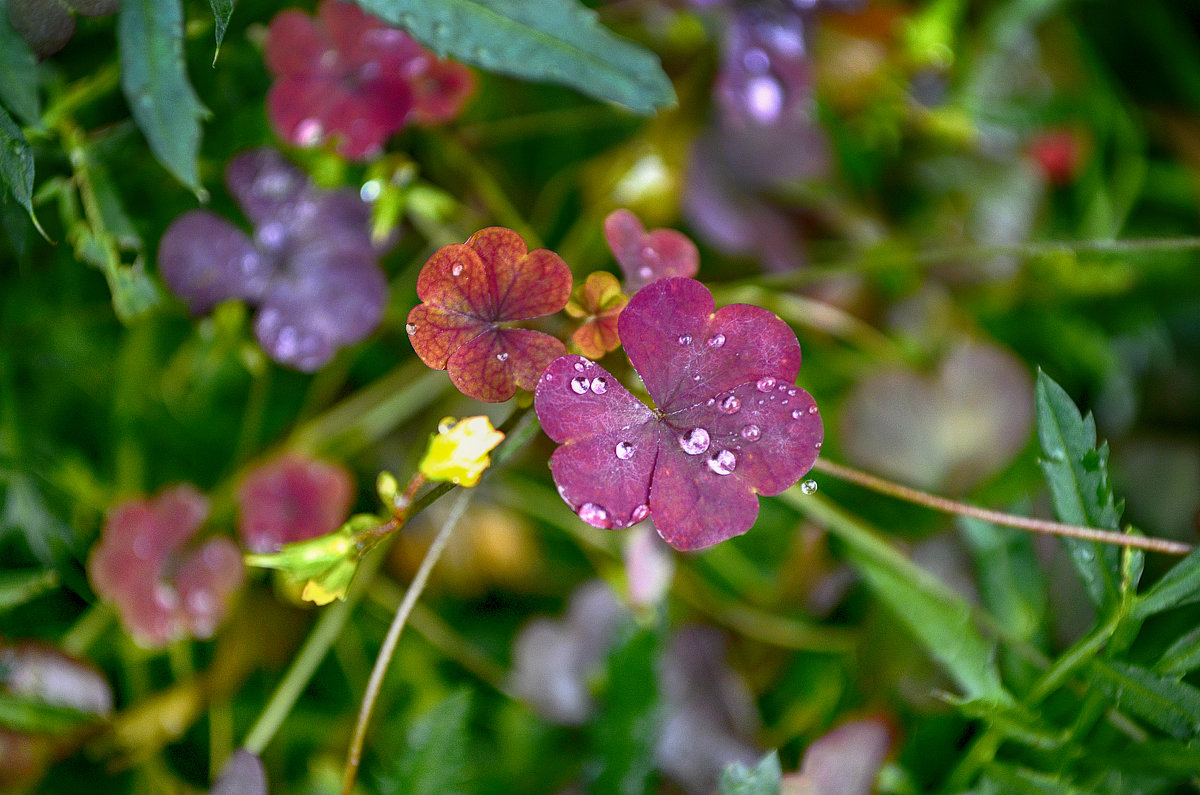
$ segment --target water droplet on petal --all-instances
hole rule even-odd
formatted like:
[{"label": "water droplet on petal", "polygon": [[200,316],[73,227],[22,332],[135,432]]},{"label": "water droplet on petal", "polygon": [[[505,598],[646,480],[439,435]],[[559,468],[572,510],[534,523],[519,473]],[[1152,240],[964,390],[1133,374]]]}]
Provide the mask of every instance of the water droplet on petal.
[{"label": "water droplet on petal", "polygon": [[811,414],[816,414],[818,411],[818,407],[814,404],[815,405],[811,405],[808,409],[808,413]]},{"label": "water droplet on petal", "polygon": [[643,504],[636,507],[631,514],[631,522],[636,523],[642,521],[649,515],[650,509],[648,504]]},{"label": "water droplet on petal", "polygon": [[731,450],[721,450],[708,460],[707,464],[711,471],[718,475],[728,475],[736,468],[736,456]]},{"label": "water droplet on petal", "polygon": [[507,352],[501,352],[496,354],[496,359],[500,362],[506,362],[510,358],[510,354]]},{"label": "water droplet on petal", "polygon": [[451,417],[444,417],[439,423],[437,427],[438,433],[444,434],[449,432],[453,428],[456,423],[455,419]]},{"label": "water droplet on petal", "polygon": [[453,276],[457,277],[461,275],[463,271],[463,265],[460,263],[456,263],[451,267],[451,272]]},{"label": "water droplet on petal", "polygon": [[594,394],[605,394],[607,390],[607,381],[603,378],[597,377],[591,381],[590,388]]},{"label": "water droplet on petal", "polygon": [[574,365],[574,370],[581,372],[585,369],[583,363],[577,361]]},{"label": "water droplet on petal", "polygon": [[678,343],[682,345],[689,345],[692,341],[692,337],[686,334],[678,337]]},{"label": "water droplet on petal", "polygon": [[592,526],[604,529],[611,528],[612,524],[608,512],[602,507],[593,503],[589,502],[581,505],[578,511],[578,515],[583,521]]},{"label": "water droplet on petal", "polygon": [[814,447],[815,445],[815,449],[820,450],[823,444],[823,441],[816,441]]},{"label": "water droplet on petal", "polygon": [[415,334],[417,330],[417,325],[413,323],[407,323],[405,327],[406,331],[409,335]]},{"label": "water droplet on petal", "polygon": [[755,424],[749,424],[741,429],[741,436],[748,441],[758,441],[761,437],[761,429]]},{"label": "water droplet on petal", "polygon": [[723,413],[729,415],[736,413],[740,410],[741,404],[740,399],[734,395],[729,395],[721,401],[719,409]]},{"label": "water droplet on petal", "polygon": [[797,392],[795,389],[788,389],[787,394],[790,396],[796,396]]},{"label": "water droplet on petal", "polygon": [[574,378],[573,378],[570,384],[572,391],[581,395],[589,391],[590,383],[589,379],[583,376],[579,376]]},{"label": "water droplet on petal", "polygon": [[622,441],[617,444],[615,448],[615,453],[618,459],[623,460],[627,460],[631,459],[634,453],[634,445],[627,441]]},{"label": "water droplet on petal", "polygon": [[777,382],[775,378],[770,376],[766,376],[758,380],[756,387],[760,392],[768,392],[774,388]]},{"label": "water droplet on petal", "polygon": [[709,448],[710,440],[709,433],[703,428],[698,427],[691,430],[679,438],[680,445],[684,452],[690,455],[697,455],[703,453]]},{"label": "water droplet on petal", "polygon": [[802,494],[809,495],[814,494],[818,489],[818,485],[816,481],[811,479],[808,479],[801,483],[800,488]]},{"label": "water droplet on petal", "polygon": [[318,119],[312,118],[307,118],[300,122],[296,127],[294,131],[295,141],[302,146],[311,146],[320,142],[324,133],[324,129],[322,124]]},{"label": "water droplet on petal", "polygon": [[804,412],[800,409],[796,409],[791,412],[791,416],[795,419],[800,419],[804,416]]},{"label": "water droplet on petal", "polygon": [[706,342],[707,347],[715,349],[723,346],[725,342],[725,335],[722,333],[717,333]]}]

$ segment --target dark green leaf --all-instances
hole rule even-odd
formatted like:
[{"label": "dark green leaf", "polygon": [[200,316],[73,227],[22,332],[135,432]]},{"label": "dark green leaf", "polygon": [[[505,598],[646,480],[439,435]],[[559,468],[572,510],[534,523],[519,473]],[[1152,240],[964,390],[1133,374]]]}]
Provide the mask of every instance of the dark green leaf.
[{"label": "dark green leaf", "polygon": [[214,53],[214,64],[219,53],[234,7],[234,0],[209,0],[214,17],[215,25],[215,42],[216,50]]},{"label": "dark green leaf", "polygon": [[739,762],[728,765],[722,772],[719,784],[719,795],[776,795],[780,792],[782,772],[777,751],[771,751],[762,758],[753,769]]},{"label": "dark green leaf", "polygon": [[13,28],[9,20],[7,0],[0,0],[0,77],[0,102],[27,125],[32,127],[40,125],[40,108],[35,56],[26,43]]},{"label": "dark green leaf", "polygon": [[1045,581],[1035,555],[1031,535],[1014,529],[1002,527],[969,517],[958,517],[957,521],[962,535],[973,556],[983,601],[991,614],[1016,636],[1026,640],[1033,640],[1042,634],[1047,612],[1047,601]]},{"label": "dark green leaf", "polygon": [[1133,615],[1143,618],[1174,607],[1200,601],[1200,548],[1176,564],[1152,587],[1134,603]]},{"label": "dark green leaf", "polygon": [[407,29],[412,35],[439,53],[490,71],[521,78],[566,84],[596,98],[611,100],[647,114],[674,102],[674,91],[655,54],[611,32],[599,24],[595,12],[572,0],[357,0],[363,8],[387,22]]},{"label": "dark green leaf", "polygon": [[1088,795],[1087,791],[1057,777],[1025,768],[994,763],[988,766],[982,785],[992,788],[983,790],[1005,793],[1022,793],[1022,795]]},{"label": "dark green leaf", "polygon": [[[1066,392],[1043,372],[1039,372],[1036,389],[1037,426],[1043,455],[1041,465],[1051,491],[1056,513],[1062,522],[1110,530],[1116,530],[1120,514],[1107,475],[1108,445],[1097,446],[1096,428],[1092,415],[1082,416]],[[1094,542],[1065,538],[1064,542],[1093,602],[1098,606],[1115,604],[1119,592],[1118,551],[1115,547]]]},{"label": "dark green leaf", "polygon": [[1140,717],[1155,726],[1177,737],[1189,737],[1200,731],[1200,690],[1176,679],[1161,677],[1144,668],[1096,658],[1089,667],[1095,681],[1112,698],[1118,707]]},{"label": "dark green leaf", "polygon": [[25,603],[57,587],[59,583],[57,573],[52,568],[14,571],[0,571],[0,611],[7,610]]},{"label": "dark green leaf", "polygon": [[1163,654],[1154,668],[1155,672],[1163,676],[1182,676],[1200,667],[1200,628],[1196,628],[1176,640]]},{"label": "dark green leaf", "polygon": [[200,192],[197,161],[201,133],[200,120],[208,113],[200,103],[188,79],[184,62],[182,9],[179,0],[125,0],[121,3],[118,26],[122,87],[133,116],[159,162],[193,192]]},{"label": "dark green leaf", "polygon": [[34,177],[34,161],[30,147],[21,130],[4,109],[0,106],[0,188],[13,197],[33,220],[32,196]]},{"label": "dark green leaf", "polygon": [[1027,708],[1014,702],[1002,703],[971,701],[952,701],[964,716],[986,721],[991,729],[1016,742],[1038,749],[1050,751],[1060,749],[1068,740],[1066,733],[1049,728],[1042,723],[1038,715]]},{"label": "dark green leaf", "polygon": [[653,631],[643,630],[633,634],[615,648],[609,656],[604,694],[599,712],[592,723],[594,759],[598,772],[590,787],[592,793],[647,793],[654,766],[654,749],[659,729],[659,710],[656,665],[661,637]]},{"label": "dark green leaf", "polygon": [[413,723],[403,744],[396,742],[393,747],[404,747],[403,753],[390,764],[386,763],[379,777],[379,791],[383,793],[403,793],[407,795],[447,795],[465,791],[468,780],[468,745],[467,722],[471,707],[471,692],[464,689],[454,693],[432,707]]}]

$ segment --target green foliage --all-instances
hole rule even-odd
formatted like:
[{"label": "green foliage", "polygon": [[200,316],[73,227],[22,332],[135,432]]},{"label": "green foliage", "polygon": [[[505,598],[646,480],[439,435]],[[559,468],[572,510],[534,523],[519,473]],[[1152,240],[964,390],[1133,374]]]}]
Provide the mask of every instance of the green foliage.
[{"label": "green foliage", "polygon": [[0,572],[0,611],[8,610],[21,605],[57,587],[59,583],[58,574],[52,569],[26,569]]},{"label": "green foliage", "polygon": [[752,769],[739,762],[728,765],[722,772],[719,783],[719,795],[776,795],[780,792],[782,772],[777,750],[767,753]]},{"label": "green foliage", "polygon": [[121,84],[132,115],[160,163],[185,186],[197,193],[201,192],[197,160],[201,137],[200,122],[208,113],[196,95],[188,78],[184,58],[184,19],[180,0],[123,0],[119,14],[118,39],[121,63]]},{"label": "green foliage", "polygon": [[640,113],[647,114],[674,103],[674,92],[655,55],[645,49],[608,31],[598,21],[594,12],[572,0],[443,0],[434,4],[420,0],[357,0],[363,8],[392,24],[402,26],[436,52],[490,71],[526,79],[552,81],[570,86],[594,97],[623,104]]},{"label": "green foliage", "polygon": [[209,0],[214,18],[214,30],[215,40],[214,63],[220,50],[235,5],[234,0]]},{"label": "green foliage", "polygon": [[1112,698],[1116,705],[1144,719],[1159,728],[1179,738],[1191,737],[1200,731],[1200,690],[1177,679],[1158,676],[1147,670],[1134,665],[1096,659],[1089,668],[1095,682]]},{"label": "green foliage", "polygon": [[657,662],[662,642],[660,633],[652,630],[638,630],[631,633],[609,653],[605,675],[602,706],[594,722],[591,739],[596,773],[589,785],[589,791],[597,793],[620,793],[627,795],[649,792],[654,770],[654,749],[661,721],[657,672]]},{"label": "green foliage", "polygon": [[6,111],[0,106],[0,187],[8,194],[33,218],[32,198],[34,175],[34,161],[30,147],[23,133]]},{"label": "green foliage", "polygon": [[377,777],[378,791],[384,795],[393,793],[407,795],[451,795],[467,791],[471,768],[468,728],[472,699],[470,690],[461,689],[441,700],[411,722],[396,720],[386,731],[381,745],[388,750]]},{"label": "green foliage", "polygon": [[9,20],[7,0],[0,0],[0,77],[0,104],[4,105],[25,124],[37,127],[40,123],[40,99],[38,91],[37,63],[34,54],[13,28]]}]

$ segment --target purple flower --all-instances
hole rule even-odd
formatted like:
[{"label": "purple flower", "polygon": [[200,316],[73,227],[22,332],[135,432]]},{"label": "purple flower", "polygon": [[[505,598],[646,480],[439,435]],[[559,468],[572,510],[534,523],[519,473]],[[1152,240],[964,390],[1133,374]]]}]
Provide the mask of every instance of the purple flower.
[{"label": "purple flower", "polygon": [[277,552],[284,544],[306,540],[335,531],[346,519],[354,498],[353,481],[349,472],[342,466],[308,458],[296,453],[291,453],[258,466],[245,477],[237,493],[240,517],[238,527],[244,546],[255,554]]},{"label": "purple flower", "polygon": [[694,279],[675,277],[655,281],[635,294],[619,318],[619,331],[625,350],[657,407],[648,407],[595,362],[576,356],[559,357],[546,369],[536,388],[535,407],[545,433],[560,445],[549,463],[561,496],[586,523],[605,528],[627,527],[651,516],[661,536],[672,546],[686,550],[712,545],[749,530],[758,514],[758,494],[775,495],[794,485],[813,465],[823,438],[823,424],[811,395],[793,385],[800,366],[801,351],[794,332],[775,315],[759,307],[737,304],[717,310],[710,291]]},{"label": "purple flower", "polygon": [[175,220],[164,233],[158,252],[159,269],[168,287],[185,301],[193,314],[205,314],[221,301],[239,298],[257,306],[255,333],[262,346],[274,360],[306,372],[318,370],[342,347],[356,343],[371,333],[380,321],[386,299],[386,282],[368,233],[369,207],[351,190],[326,191],[313,187],[304,174],[276,151],[264,148],[243,153],[229,162],[225,174],[227,187],[255,227],[253,239],[221,217],[204,210],[189,211]]}]

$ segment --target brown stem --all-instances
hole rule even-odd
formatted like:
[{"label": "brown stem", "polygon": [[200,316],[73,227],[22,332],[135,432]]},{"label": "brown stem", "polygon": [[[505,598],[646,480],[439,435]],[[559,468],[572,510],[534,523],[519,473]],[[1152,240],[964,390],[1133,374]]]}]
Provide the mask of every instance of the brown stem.
[{"label": "brown stem", "polygon": [[861,486],[879,493],[945,513],[968,516],[992,523],[1038,533],[1069,537],[1175,555],[1186,555],[1194,549],[1191,545],[1167,539],[1139,536],[1015,515],[982,508],[935,495],[886,480],[854,468],[832,462],[820,457],[814,466],[814,470]]}]

